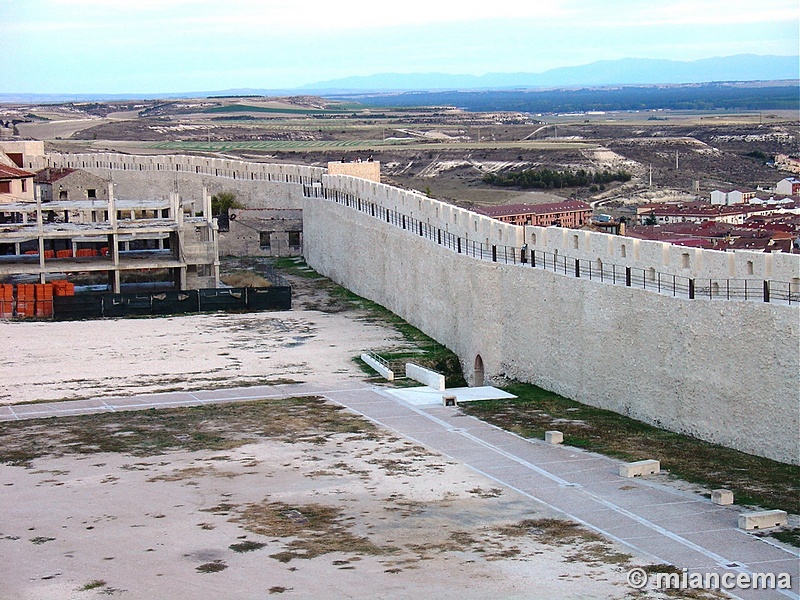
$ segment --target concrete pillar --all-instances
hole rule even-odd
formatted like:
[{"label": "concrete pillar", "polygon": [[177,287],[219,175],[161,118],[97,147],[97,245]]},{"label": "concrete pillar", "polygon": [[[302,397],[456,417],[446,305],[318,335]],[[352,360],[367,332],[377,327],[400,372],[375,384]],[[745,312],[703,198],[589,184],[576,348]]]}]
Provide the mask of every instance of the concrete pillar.
[{"label": "concrete pillar", "polygon": [[183,210],[180,197],[175,191],[170,194],[171,207],[172,206],[173,217],[179,227],[183,225]]},{"label": "concrete pillar", "polygon": [[112,293],[121,293],[121,283],[120,272],[117,268],[113,271],[109,271],[109,284],[111,288]]},{"label": "concrete pillar", "polygon": [[114,196],[113,183],[109,182],[108,187],[108,217],[110,224],[112,228],[116,234],[117,222],[117,215]]},{"label": "concrete pillar", "polygon": [[206,221],[210,222],[212,220],[211,197],[206,186],[203,186],[202,190],[203,204],[203,217]]},{"label": "concrete pillar", "polygon": [[119,242],[117,233],[112,233],[114,234],[109,235],[109,250],[112,261],[114,268],[114,270],[118,272],[119,266]]},{"label": "concrete pillar", "polygon": [[41,276],[39,277],[43,278],[44,274],[43,272],[45,267],[44,254],[43,218],[40,194],[36,194],[36,212],[38,239],[39,264]]}]

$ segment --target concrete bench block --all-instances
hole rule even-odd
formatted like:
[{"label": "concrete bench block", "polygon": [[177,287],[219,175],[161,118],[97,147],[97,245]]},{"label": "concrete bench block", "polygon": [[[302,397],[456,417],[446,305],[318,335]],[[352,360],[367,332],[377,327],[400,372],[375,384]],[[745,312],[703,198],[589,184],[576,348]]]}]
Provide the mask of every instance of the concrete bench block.
[{"label": "concrete bench block", "polygon": [[711,499],[712,503],[719,505],[731,505],[734,503],[734,499],[733,492],[729,490],[723,489],[717,489],[712,491]]},{"label": "concrete bench block", "polygon": [[746,530],[764,529],[788,525],[788,516],[786,511],[778,510],[768,510],[756,512],[740,514],[738,518],[738,528]]},{"label": "concrete bench block", "polygon": [[457,406],[457,397],[454,395],[443,395],[442,397],[443,405],[446,406]]},{"label": "concrete bench block", "polygon": [[559,431],[545,431],[545,441],[550,444],[559,444],[563,443],[563,433]]},{"label": "concrete bench block", "polygon": [[439,373],[412,363],[406,363],[406,376],[438,391],[445,391],[445,376]]},{"label": "concrete bench block", "polygon": [[621,464],[619,472],[620,476],[629,478],[646,475],[657,474],[660,472],[660,462],[657,460],[648,459],[650,460],[645,460]]}]

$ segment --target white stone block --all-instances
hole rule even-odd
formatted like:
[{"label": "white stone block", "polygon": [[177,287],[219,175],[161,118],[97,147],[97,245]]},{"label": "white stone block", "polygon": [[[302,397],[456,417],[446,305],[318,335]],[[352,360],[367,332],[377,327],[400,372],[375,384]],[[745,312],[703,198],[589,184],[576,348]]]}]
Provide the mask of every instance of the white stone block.
[{"label": "white stone block", "polygon": [[559,444],[563,443],[563,433],[559,431],[545,431],[545,441],[550,444]]},{"label": "white stone block", "polygon": [[445,391],[445,376],[439,373],[412,363],[406,363],[406,376],[438,391]]},{"label": "white stone block", "polygon": [[645,460],[621,464],[619,472],[620,476],[629,478],[646,475],[657,474],[660,472],[660,461],[649,459]]},{"label": "white stone block", "polygon": [[734,499],[733,492],[729,490],[723,489],[717,489],[712,491],[711,499],[712,503],[719,505],[731,505],[734,503]]},{"label": "white stone block", "polygon": [[457,397],[454,395],[443,395],[442,397],[443,405],[446,406],[457,406]]},{"label": "white stone block", "polygon": [[738,528],[746,530],[764,529],[788,525],[788,516],[786,511],[778,510],[768,510],[756,512],[740,514],[738,518]]}]

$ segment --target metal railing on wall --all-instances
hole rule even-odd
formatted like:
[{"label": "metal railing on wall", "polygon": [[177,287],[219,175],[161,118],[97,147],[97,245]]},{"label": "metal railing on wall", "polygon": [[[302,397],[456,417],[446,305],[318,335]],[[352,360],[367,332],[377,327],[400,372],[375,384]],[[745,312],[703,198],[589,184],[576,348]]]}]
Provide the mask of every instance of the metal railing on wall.
[{"label": "metal railing on wall", "polygon": [[557,253],[517,246],[493,245],[455,235],[435,226],[345,191],[314,185],[302,187],[305,197],[325,199],[359,211],[461,254],[480,260],[546,270],[567,276],[640,289],[656,293],[691,299],[732,300],[755,301],[800,304],[800,285],[782,281],[755,279],[717,279],[684,277],[651,269],[632,267],[595,260],[576,258]]}]

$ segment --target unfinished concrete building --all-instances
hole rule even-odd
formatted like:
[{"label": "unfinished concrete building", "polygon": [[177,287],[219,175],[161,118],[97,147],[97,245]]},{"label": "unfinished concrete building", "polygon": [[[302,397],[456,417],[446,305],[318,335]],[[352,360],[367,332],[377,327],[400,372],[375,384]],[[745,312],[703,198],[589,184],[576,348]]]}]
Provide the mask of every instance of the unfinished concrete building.
[{"label": "unfinished concrete building", "polygon": [[[148,281],[149,289],[174,289],[217,288],[219,277],[217,222],[211,217],[210,198],[205,192],[201,216],[186,215],[179,194],[172,194],[168,200],[125,201],[114,198],[113,184],[106,187],[107,200],[43,201],[7,203],[0,205],[0,281],[36,281],[42,283],[77,275],[90,279],[95,275],[94,281],[114,293],[121,292],[126,279]],[[135,273],[142,277],[125,277]]]}]

